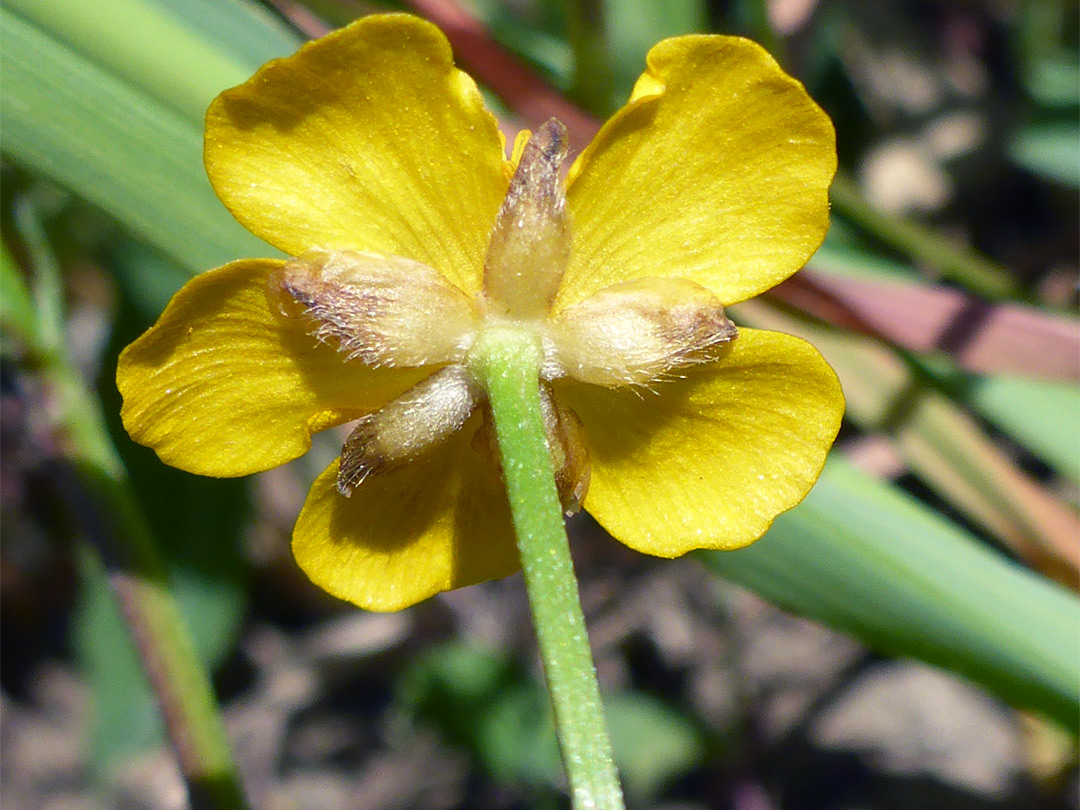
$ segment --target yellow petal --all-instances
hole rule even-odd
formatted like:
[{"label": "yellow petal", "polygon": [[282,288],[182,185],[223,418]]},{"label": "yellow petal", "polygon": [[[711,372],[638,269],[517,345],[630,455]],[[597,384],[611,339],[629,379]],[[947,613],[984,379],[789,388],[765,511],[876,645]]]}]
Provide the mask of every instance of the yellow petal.
[{"label": "yellow petal", "polygon": [[205,159],[208,175],[219,197],[242,225],[294,257],[309,249],[373,251],[410,258],[432,266],[469,294],[479,291],[487,239],[507,186],[502,143],[494,117],[486,110],[474,81],[453,66],[450,46],[436,26],[408,15],[372,15],[301,48],[295,55],[269,63],[247,82],[220,95],[209,108],[206,123]]},{"label": "yellow petal", "polygon": [[348,420],[384,404],[431,371],[427,370],[371,370],[358,363],[346,363],[345,356],[307,334],[310,324],[301,318],[287,319],[271,310],[266,278],[283,263],[269,260],[238,261],[193,278],[177,293],[155,325],[121,353],[116,381],[124,400],[121,415],[125,428],[136,441],[154,449],[165,463],[202,475],[237,476],[268,469],[300,456],[310,447],[310,433]]},{"label": "yellow petal", "polygon": [[518,566],[508,506],[493,462],[469,442],[479,423],[478,414],[446,444],[406,467],[369,477],[346,499],[336,489],[338,462],[334,462],[315,482],[293,532],[293,552],[298,563],[316,585],[334,595],[369,610],[392,611],[404,608],[440,592],[511,574]]},{"label": "yellow petal", "polygon": [[671,558],[695,549],[732,549],[746,545],[763,534],[777,514],[797,504],[815,483],[840,424],[845,402],[835,373],[809,343],[781,333],[742,329],[725,359],[691,373],[686,379],[656,385],[655,394],[566,383],[560,392],[583,422],[583,437],[593,467],[590,486],[584,507],[618,540],[644,553]]},{"label": "yellow petal", "polygon": [[828,226],[827,190],[836,168],[835,137],[831,123],[798,82],[785,74],[759,45],[735,37],[687,36],[662,41],[649,52],[648,69],[635,90],[635,99],[608,121],[571,169],[567,193],[573,233],[572,259],[556,302],[557,310],[581,300],[601,288],[645,276],[682,277],[696,282],[714,292],[726,306],[761,293],[800,269],[820,245]]}]

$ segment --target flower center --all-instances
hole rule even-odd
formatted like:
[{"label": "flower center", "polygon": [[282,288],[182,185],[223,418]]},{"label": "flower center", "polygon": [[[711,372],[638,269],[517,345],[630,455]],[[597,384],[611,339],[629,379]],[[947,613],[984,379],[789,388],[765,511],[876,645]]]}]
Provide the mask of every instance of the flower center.
[{"label": "flower center", "polygon": [[[539,373],[547,436],[564,505],[572,509],[581,504],[589,478],[587,456],[578,435],[578,417],[559,404],[549,384],[562,376],[607,387],[651,384],[677,374],[687,366],[713,360],[738,334],[714,294],[691,281],[667,278],[639,278],[609,287],[554,314],[550,310],[570,260],[571,222],[558,170],[568,151],[565,126],[551,118],[526,143],[494,225],[485,258],[483,290],[474,300],[445,279],[435,269],[407,258],[355,251],[310,251],[271,274],[268,293],[282,315],[308,317],[317,340],[334,343],[350,359],[375,367],[436,367],[435,372],[394,401],[360,420],[344,444],[337,487],[345,497],[368,476],[409,464],[461,428],[486,398],[472,370],[484,343],[508,329],[535,346],[542,357]],[[486,418],[474,444],[492,450],[496,445]]]}]

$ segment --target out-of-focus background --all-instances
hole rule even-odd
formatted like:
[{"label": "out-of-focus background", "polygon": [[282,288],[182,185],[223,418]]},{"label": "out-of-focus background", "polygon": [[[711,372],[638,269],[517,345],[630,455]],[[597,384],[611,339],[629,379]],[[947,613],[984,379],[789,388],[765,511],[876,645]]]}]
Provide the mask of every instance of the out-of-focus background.
[{"label": "out-of-focus background", "polygon": [[734,308],[737,321],[809,336],[841,374],[850,409],[832,460],[815,491],[750,550],[662,561],[630,553],[583,514],[570,520],[573,551],[627,799],[632,808],[1021,810],[1077,808],[1079,617],[1080,354],[1077,301],[1080,206],[1080,12],[1068,0],[493,0],[380,3],[345,0],[1,0],[0,5],[0,226],[3,234],[0,381],[0,798],[6,810],[184,809],[186,790],[108,586],[112,501],[87,485],[79,425],[102,417],[128,476],[120,497],[144,515],[215,685],[246,788],[257,808],[559,808],[567,802],[520,577],[447,593],[396,615],[365,614],[314,589],[291,560],[289,534],[310,483],[340,449],[340,435],[328,436],[294,464],[241,481],[204,480],[165,467],[119,429],[116,354],[155,319],[172,293],[193,274],[242,255],[269,255],[214,199],[200,165],[201,115],[214,95],[305,40],[366,13],[397,8],[437,21],[510,130],[558,114],[570,126],[574,152],[626,97],[656,40],[688,32],[740,33],[762,42],[835,120],[840,158],[830,236],[808,269],[763,300]]}]

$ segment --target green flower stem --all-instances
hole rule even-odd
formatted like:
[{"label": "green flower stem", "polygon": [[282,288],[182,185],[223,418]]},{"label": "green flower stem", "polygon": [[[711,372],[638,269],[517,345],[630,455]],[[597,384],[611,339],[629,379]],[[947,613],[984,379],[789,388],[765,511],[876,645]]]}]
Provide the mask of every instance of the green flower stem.
[{"label": "green flower stem", "polygon": [[[239,781],[210,681],[199,662],[190,635],[179,612],[150,531],[129,488],[124,467],[109,436],[97,398],[91,394],[66,353],[62,332],[62,288],[59,272],[39,223],[27,207],[16,203],[16,225],[27,246],[37,270],[35,328],[20,335],[30,362],[36,366],[55,405],[53,422],[72,474],[59,479],[69,502],[78,512],[90,543],[80,552],[86,564],[104,567],[111,588],[135,642],[186,781],[192,806],[217,810],[238,810],[248,807]],[[6,273],[5,285],[14,285],[21,300],[31,299],[20,275]]]},{"label": "green flower stem", "polygon": [[560,500],[556,489],[553,465],[546,441],[538,381],[542,355],[535,336],[509,327],[484,331],[470,353],[470,367],[487,392],[493,416],[522,567],[555,718],[556,729],[575,809],[616,810],[624,806],[607,730],[572,563]]}]

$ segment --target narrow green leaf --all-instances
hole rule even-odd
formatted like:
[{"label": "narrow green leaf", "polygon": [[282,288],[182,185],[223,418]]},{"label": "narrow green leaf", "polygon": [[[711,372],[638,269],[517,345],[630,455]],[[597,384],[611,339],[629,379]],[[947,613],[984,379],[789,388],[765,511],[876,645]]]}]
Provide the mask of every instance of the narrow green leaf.
[{"label": "narrow green leaf", "polygon": [[917,501],[887,483],[865,476],[843,461],[834,459],[801,506],[779,517],[765,538],[743,550],[702,555],[711,569],[782,606],[855,635],[877,649],[891,654],[913,656],[966,675],[1018,706],[1039,710],[1075,732],[1080,722],[1080,600],[1062,588],[1004,559]]},{"label": "narrow green leaf", "polygon": [[[142,507],[202,660],[211,666],[218,664],[234,644],[247,602],[246,573],[241,534],[249,516],[249,483],[242,479],[215,479],[193,475],[161,463],[153,451],[132,441],[123,428],[120,419],[121,399],[115,385],[115,362],[120,350],[140,335],[156,318],[159,310],[128,299],[132,288],[120,281],[123,296],[113,327],[112,340],[100,395],[108,427],[129,475],[131,488]],[[147,275],[172,282],[180,279],[183,271],[139,245],[118,252],[113,263],[121,280]],[[168,285],[161,290],[162,298],[172,294]]]},{"label": "narrow green leaf", "polygon": [[573,77],[569,93],[570,98],[591,113],[606,113],[619,103],[613,99],[613,75],[607,28],[602,0],[567,0],[564,4],[566,20],[566,38],[573,50]]},{"label": "narrow green leaf", "polygon": [[202,130],[126,84],[5,7],[0,7],[0,47],[4,55],[4,74],[0,97],[0,114],[4,122],[1,147],[14,160],[45,175],[106,210],[134,234],[165,251],[193,273],[242,257],[276,255],[274,250],[242,228],[215,198],[202,167]]},{"label": "narrow green leaf", "polygon": [[[178,21],[243,67],[250,73],[269,60],[291,54],[304,41],[265,6],[245,0],[153,0],[154,4],[164,9]],[[217,84],[223,78],[215,75],[211,80]]]},{"label": "narrow green leaf", "polygon": [[31,296],[20,270],[5,243],[0,245],[0,326],[26,343],[36,343],[38,332],[36,317]]},{"label": "narrow green leaf", "polygon": [[[240,83],[249,76],[249,68],[217,49],[153,3],[142,0],[95,0],[91,3],[66,0],[3,0],[9,6],[30,22],[112,74],[179,113],[192,123],[200,124],[209,104],[220,89]],[[124,36],[117,36],[117,26],[123,26]]]},{"label": "narrow green leaf", "polygon": [[[104,698],[119,700],[117,707],[98,701],[97,729],[119,722],[117,739],[142,741],[140,730],[159,736],[163,719],[169,730],[193,804],[227,808],[246,807],[208,677],[197,659],[201,648],[189,632],[189,620],[219,626],[224,618],[233,632],[239,623],[237,610],[227,611],[224,599],[216,599],[211,611],[183,616],[182,599],[176,599],[155,539],[133,496],[132,479],[107,432],[104,409],[78,373],[66,351],[62,271],[31,201],[25,197],[15,198],[13,222],[32,267],[38,340],[35,350],[38,374],[53,396],[48,421],[51,431],[65,439],[56,477],[67,505],[79,526],[78,560],[85,588],[80,604],[92,617],[75,616],[76,643],[93,682],[96,665],[127,667],[127,673],[114,672],[101,683]],[[214,540],[205,526],[195,538],[185,537],[175,556],[190,561],[193,549]],[[98,764],[107,764],[113,738],[94,748]],[[214,567],[229,556],[216,542],[210,550]],[[219,637],[206,634],[220,655],[227,645]],[[150,723],[135,728],[133,713],[145,715]],[[205,497],[184,515],[202,514]],[[201,591],[192,601],[203,608],[208,599]],[[164,528],[175,531],[183,521],[169,521]],[[161,489],[174,501],[177,488]],[[158,700],[149,699],[151,683]],[[190,579],[177,590],[190,589]],[[138,486],[149,483],[137,475]]]},{"label": "narrow green leaf", "polygon": [[849,226],[841,220],[834,218],[824,242],[809,262],[811,266],[834,274],[859,278],[878,278],[908,280],[914,282],[922,281],[924,277],[914,271],[913,267],[887,257],[864,246],[851,234]]},{"label": "narrow green leaf", "polygon": [[31,296],[36,328],[37,344],[34,348],[41,358],[55,359],[66,355],[65,336],[65,295],[61,269],[49,242],[44,226],[31,202],[25,198],[16,198],[12,206],[12,215],[15,226],[21,237],[23,246],[30,258],[31,276],[29,292]]},{"label": "narrow green leaf", "polygon": [[830,199],[835,213],[846,218],[886,244],[939,271],[943,276],[953,279],[969,288],[973,292],[994,300],[1018,295],[1021,287],[1006,269],[970,249],[956,246],[943,236],[914,221],[882,212],[867,202],[853,179],[841,171],[834,180],[830,190]]},{"label": "narrow green leaf", "polygon": [[90,733],[93,771],[99,780],[107,781],[114,768],[130,756],[162,743],[166,735],[160,711],[131,638],[131,634],[115,601],[102,563],[94,554],[82,553],[79,558],[80,586],[72,617],[72,640],[78,664],[94,697],[96,711]]},{"label": "narrow green leaf", "polygon": [[974,381],[969,392],[969,401],[979,413],[1014,438],[1060,473],[1080,486],[1080,386],[1071,383],[1000,376],[987,376]]},{"label": "narrow green leaf", "polygon": [[[234,645],[247,606],[237,525],[243,519],[245,486],[240,480],[223,482],[196,478],[156,463],[143,448],[133,448],[127,439],[123,456],[156,536],[169,573],[170,588],[190,634],[200,663],[211,670]],[[160,709],[100,561],[90,553],[79,555],[80,593],[73,612],[72,636],[78,661],[93,694],[96,710],[91,730],[94,767],[99,777],[107,777],[123,760],[165,742],[165,733]],[[157,496],[147,500],[148,491]]]}]

